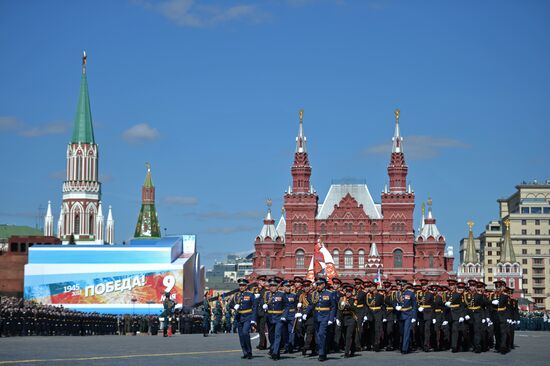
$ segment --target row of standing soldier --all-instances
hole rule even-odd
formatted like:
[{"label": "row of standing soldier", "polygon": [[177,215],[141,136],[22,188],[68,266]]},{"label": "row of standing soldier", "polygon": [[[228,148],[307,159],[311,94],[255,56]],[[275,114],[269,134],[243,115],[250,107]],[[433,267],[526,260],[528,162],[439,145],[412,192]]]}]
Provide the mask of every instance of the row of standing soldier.
[{"label": "row of standing soldier", "polygon": [[332,279],[330,286],[322,277],[314,283],[297,277],[292,281],[284,281],[278,277],[268,280],[260,275],[256,284],[250,287],[246,280],[239,280],[240,291],[229,299],[229,305],[234,311],[244,358],[252,358],[249,332],[257,328],[260,338],[258,349],[268,349],[272,359],[279,360],[281,352],[288,353],[301,351],[303,355],[318,356],[320,361],[326,360],[327,353],[344,351],[344,357],[351,357],[360,350],[385,351],[399,350],[403,355],[419,349],[426,352],[449,350],[456,352],[462,351],[485,352],[492,348],[504,354],[514,347],[514,329],[519,323],[519,314],[517,301],[511,297],[511,290],[501,281],[495,281],[496,291],[487,290],[485,284],[475,281],[464,283],[449,279],[448,286],[432,285],[426,280],[420,280],[420,286],[398,280],[396,284],[384,281],[381,285],[355,277],[353,284],[343,283],[337,278]]}]

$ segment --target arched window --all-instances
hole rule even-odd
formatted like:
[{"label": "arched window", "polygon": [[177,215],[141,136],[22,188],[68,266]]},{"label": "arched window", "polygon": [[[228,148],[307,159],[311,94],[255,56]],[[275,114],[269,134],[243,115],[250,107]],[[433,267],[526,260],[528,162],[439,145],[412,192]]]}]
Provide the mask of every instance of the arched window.
[{"label": "arched window", "polygon": [[509,287],[513,289],[514,289],[514,281],[515,280],[511,279],[509,281]]},{"label": "arched window", "polygon": [[94,217],[93,212],[90,212],[89,215],[89,235],[94,235]]},{"label": "arched window", "polygon": [[81,226],[80,217],[80,212],[76,212],[75,214],[74,227],[74,233],[75,235],[79,235],[80,233],[80,224]]},{"label": "arched window", "polygon": [[320,230],[321,234],[325,234],[326,232],[326,226],[323,222],[320,226]]},{"label": "arched window", "polygon": [[365,263],[365,251],[361,249],[361,250],[358,251],[358,266],[360,269],[364,267]]},{"label": "arched window", "polygon": [[302,232],[304,233],[308,233],[308,228],[307,224],[303,223],[305,224],[302,224]]},{"label": "arched window", "polygon": [[299,269],[303,269],[305,264],[305,254],[303,250],[297,250],[295,256],[296,264],[296,268]]},{"label": "arched window", "polygon": [[333,252],[333,259],[335,264],[335,268],[339,268],[339,251],[338,249],[334,249]]},{"label": "arched window", "polygon": [[434,256],[435,255],[431,254],[429,256],[429,268],[434,268]]},{"label": "arched window", "polygon": [[396,231],[396,225],[397,224],[393,223],[391,225],[391,231],[394,232]]},{"label": "arched window", "polygon": [[334,233],[337,233],[338,231],[338,224],[336,223],[334,223]]},{"label": "arched window", "polygon": [[271,258],[268,254],[265,258],[265,265],[266,269],[270,269],[271,267]]},{"label": "arched window", "polygon": [[394,268],[402,268],[403,264],[402,262],[403,260],[403,251],[399,249],[396,249],[393,254],[394,258]]},{"label": "arched window", "polygon": [[344,260],[345,258],[344,268],[347,269],[352,269],[353,267],[353,254],[352,250],[349,250],[349,249],[345,251],[344,256],[345,254]]},{"label": "arched window", "polygon": [[293,225],[293,233],[297,233],[298,231],[298,225],[299,224],[295,223]]},{"label": "arched window", "polygon": [[359,225],[359,232],[363,232],[364,230],[364,225],[365,224],[361,223]]}]

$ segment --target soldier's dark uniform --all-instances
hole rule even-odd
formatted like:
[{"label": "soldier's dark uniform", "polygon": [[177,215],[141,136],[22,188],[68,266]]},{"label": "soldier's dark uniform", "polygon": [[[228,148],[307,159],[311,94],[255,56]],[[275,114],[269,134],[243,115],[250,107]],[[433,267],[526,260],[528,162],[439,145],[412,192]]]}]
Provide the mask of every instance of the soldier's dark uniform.
[{"label": "soldier's dark uniform", "polygon": [[[422,342],[423,349],[426,353],[433,350],[431,344],[432,332],[432,328],[435,322],[438,322],[435,318],[435,296],[433,291],[423,286],[423,290],[420,292],[422,296],[421,300],[417,300],[418,306],[418,310],[422,315],[422,323],[420,323],[420,328],[419,330],[422,335],[423,344]],[[427,280],[421,280],[422,285],[426,286],[428,282]]]},{"label": "soldier's dark uniform", "polygon": [[385,313],[384,306],[384,302],[385,300],[383,290],[379,291],[376,287],[375,283],[371,288],[371,292],[368,293],[366,300],[369,312],[369,316],[370,324],[372,328],[371,337],[372,335],[372,341],[371,339],[373,349],[375,352],[379,352],[383,334],[382,329],[383,321]]},{"label": "soldier's dark uniform", "polygon": [[267,291],[264,285],[266,280],[266,276],[260,276],[257,278],[258,282],[258,286],[255,290],[255,298],[259,299],[259,306],[257,306],[257,331],[259,335],[259,343],[256,349],[263,350],[267,349],[267,338],[265,334],[267,325],[266,320],[266,315],[265,311],[261,305],[265,300],[265,295]]},{"label": "soldier's dark uniform", "polygon": [[464,294],[463,290],[465,286],[465,284],[461,282],[457,284],[457,290],[450,295],[450,305],[452,322],[451,329],[451,346],[452,352],[459,352],[458,346],[464,335],[465,329],[465,324],[464,324],[466,312],[466,305],[464,299]]},{"label": "soldier's dark uniform", "polygon": [[366,294],[362,287],[363,285],[363,280],[360,278],[354,278],[355,288],[355,292],[354,296],[356,299],[356,313],[358,318],[358,322],[356,328],[357,335],[355,339],[356,348],[361,351],[365,345],[366,341],[365,331],[366,327],[364,325],[365,317],[366,315],[368,320],[366,302]]},{"label": "soldier's dark uniform", "polygon": [[252,359],[252,349],[250,335],[251,327],[256,324],[257,305],[258,301],[253,292],[252,292],[247,289],[248,281],[244,279],[238,280],[239,286],[239,292],[230,300],[230,305],[236,312],[236,317],[238,324],[238,331],[240,343],[243,353],[242,359]]},{"label": "soldier's dark uniform", "polygon": [[395,299],[395,288],[392,288],[391,283],[385,280],[384,285],[386,289],[384,296],[384,313],[385,311],[383,322],[384,323],[383,328],[385,337],[386,351],[393,351],[394,349],[395,340],[394,337],[396,333],[395,329],[396,327],[396,316],[394,307]]},{"label": "soldier's dark uniform", "polygon": [[349,357],[353,356],[355,352],[354,341],[356,334],[357,318],[355,305],[356,301],[353,295],[353,286],[349,284],[343,285],[344,295],[338,301],[338,307],[337,318],[339,321],[345,341],[344,350],[345,352],[344,357]]},{"label": "soldier's dark uniform", "polygon": [[315,327],[313,313],[313,309],[310,305],[314,300],[313,295],[313,291],[310,286],[311,286],[311,280],[304,280],[303,283],[304,291],[300,297],[299,300],[302,305],[302,325],[304,332],[305,339],[304,344],[302,350],[302,355],[306,355],[308,350],[310,350],[312,356],[317,355],[315,340]]},{"label": "soldier's dark uniform", "polygon": [[337,307],[336,302],[336,297],[333,291],[321,289],[322,284],[326,284],[326,279],[320,279],[315,282],[319,286],[317,290],[313,292],[313,302],[308,306],[313,312],[317,347],[317,351],[319,355],[319,360],[324,362],[327,358],[326,356],[327,348],[327,327],[333,324],[335,321]]}]

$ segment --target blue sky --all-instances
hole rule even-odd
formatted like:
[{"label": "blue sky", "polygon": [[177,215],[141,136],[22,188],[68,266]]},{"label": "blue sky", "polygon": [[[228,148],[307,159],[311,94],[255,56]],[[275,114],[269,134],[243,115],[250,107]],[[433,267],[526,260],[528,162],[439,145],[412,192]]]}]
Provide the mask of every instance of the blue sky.
[{"label": "blue sky", "polygon": [[118,243],[132,236],[137,217],[146,161],[151,161],[161,226],[169,233],[196,233],[203,259],[208,265],[230,252],[249,252],[262,225],[266,198],[272,197],[277,218],[284,191],[291,182],[290,171],[300,108],[305,108],[304,123],[313,170],[312,181],[322,200],[333,179],[351,178],[365,179],[376,202],[387,180],[386,168],[394,125],[393,110],[399,106],[409,177],[417,197],[416,228],[420,217],[420,204],[431,195],[439,228],[453,246],[467,233],[467,219],[476,221],[475,234],[498,215],[497,198],[511,195],[522,180],[550,179],[548,102],[550,98],[550,4],[546,1],[428,1],[274,0],[254,1],[145,0],[121,1],[0,2],[0,137],[2,174],[0,196],[0,223],[35,225],[37,209],[52,199],[54,214],[58,216],[67,142],[70,138],[80,82],[80,57],[83,48],[88,52],[88,78],[96,140],[100,147],[104,203],[113,205]]}]

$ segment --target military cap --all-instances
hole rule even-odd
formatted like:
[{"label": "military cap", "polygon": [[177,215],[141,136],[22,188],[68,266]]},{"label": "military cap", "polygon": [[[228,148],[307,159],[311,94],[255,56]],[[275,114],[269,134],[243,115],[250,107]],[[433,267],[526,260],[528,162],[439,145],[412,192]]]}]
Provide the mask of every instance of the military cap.
[{"label": "military cap", "polygon": [[457,288],[462,288],[462,289],[466,287],[466,283],[462,282],[458,282],[457,284]]},{"label": "military cap", "polygon": [[310,286],[312,283],[312,281],[308,279],[304,279],[302,282],[302,285],[305,286]]},{"label": "military cap", "polygon": [[378,288],[378,291],[382,293],[384,293],[388,290],[386,288],[380,287],[382,288]]},{"label": "military cap", "polygon": [[383,286],[386,287],[391,287],[392,283],[389,281],[383,281]]},{"label": "military cap", "polygon": [[391,285],[390,290],[394,291],[397,290],[398,286],[397,288],[397,285]]},{"label": "military cap", "polygon": [[237,283],[240,285],[248,285],[249,283],[250,282],[246,279],[243,278],[239,279],[238,279]]},{"label": "military cap", "polygon": [[341,284],[342,282],[339,278],[335,277],[331,279],[332,283],[337,283]]},{"label": "military cap", "polygon": [[413,288],[418,291],[419,290],[423,289],[422,288],[422,286],[420,285],[414,285]]},{"label": "military cap", "polygon": [[405,282],[403,283],[402,283],[405,288],[412,288],[413,286],[411,283]]},{"label": "military cap", "polygon": [[354,288],[352,284],[348,283],[344,283],[342,286],[343,290],[346,291],[353,291]]},{"label": "military cap", "polygon": [[469,286],[476,286],[477,284],[477,280],[471,279],[469,280],[467,281],[469,282],[467,282]]},{"label": "military cap", "polygon": [[321,277],[319,278],[317,278],[315,282],[317,285],[325,283],[323,284],[327,284],[327,280],[325,278]]},{"label": "military cap", "polygon": [[286,280],[283,281],[279,284],[282,286],[289,286],[291,285],[290,281]]},{"label": "military cap", "polygon": [[486,286],[486,284],[482,282],[477,282],[476,285],[477,288],[485,288]]},{"label": "military cap", "polygon": [[358,277],[354,278],[355,285],[356,284],[363,284],[364,282],[361,278]]},{"label": "military cap", "polygon": [[276,281],[279,283],[283,281],[283,278],[278,276],[275,276],[274,279]]},{"label": "military cap", "polygon": [[257,277],[257,280],[260,281],[266,281],[267,278],[266,275],[261,275]]},{"label": "military cap", "polygon": [[299,276],[295,276],[294,278],[294,282],[299,283],[303,282],[304,279],[303,278]]},{"label": "military cap", "polygon": [[273,278],[269,280],[269,286],[278,286],[280,282],[275,279],[277,278]]},{"label": "military cap", "polygon": [[397,285],[402,285],[407,282],[405,280],[397,279],[396,282]]},{"label": "military cap", "polygon": [[429,280],[424,278],[422,279],[420,279],[419,282],[423,285],[425,285],[429,283]]},{"label": "military cap", "polygon": [[448,279],[447,281],[448,285],[456,285],[457,283],[458,282],[454,279]]},{"label": "military cap", "polygon": [[438,291],[440,287],[438,285],[434,284],[431,285],[427,288],[432,291]]}]

